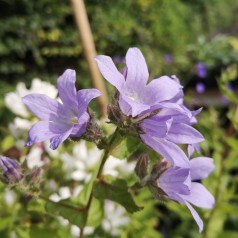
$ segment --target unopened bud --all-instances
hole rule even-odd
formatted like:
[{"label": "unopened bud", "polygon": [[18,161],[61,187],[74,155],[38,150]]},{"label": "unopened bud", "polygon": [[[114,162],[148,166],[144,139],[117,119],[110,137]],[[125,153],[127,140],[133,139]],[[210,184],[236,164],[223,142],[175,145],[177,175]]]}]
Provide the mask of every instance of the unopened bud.
[{"label": "unopened bud", "polygon": [[162,159],[161,161],[153,166],[151,174],[151,180],[155,180],[158,179],[159,176],[166,170],[170,167],[171,167],[171,163],[165,159]]},{"label": "unopened bud", "polygon": [[100,142],[103,136],[103,133],[101,128],[94,119],[95,118],[90,118],[89,122],[87,123],[86,132],[80,137],[71,137],[69,138],[73,141],[78,141],[82,139],[92,142],[93,142],[98,145]]},{"label": "unopened bud", "polygon": [[110,121],[111,122],[117,125],[123,124],[126,119],[127,119],[126,115],[125,115],[122,113],[120,108],[119,105],[115,104],[117,105],[109,104],[107,107],[108,118]]},{"label": "unopened bud", "polygon": [[22,175],[21,168],[19,164],[14,160],[4,156],[0,156],[0,167],[2,168],[3,172],[4,180],[5,180],[9,183],[15,183],[21,180],[23,176]]},{"label": "unopened bud", "polygon": [[148,168],[149,156],[147,154],[143,153],[144,154],[141,154],[139,159],[136,165],[135,170],[136,175],[142,180],[148,175]]}]

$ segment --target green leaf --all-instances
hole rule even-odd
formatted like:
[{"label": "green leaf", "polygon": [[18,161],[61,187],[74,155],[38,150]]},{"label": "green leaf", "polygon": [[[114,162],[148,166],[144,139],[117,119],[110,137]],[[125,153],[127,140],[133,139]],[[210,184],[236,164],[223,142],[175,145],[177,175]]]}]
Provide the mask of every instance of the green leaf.
[{"label": "green leaf", "polygon": [[217,238],[229,237],[230,238],[237,238],[238,236],[238,232],[234,231],[225,231],[221,233]]},{"label": "green leaf", "polygon": [[70,203],[69,199],[65,199],[67,200],[62,200],[59,202],[47,202],[45,208],[48,213],[56,215],[59,215],[67,219],[71,223],[76,225],[81,228],[85,227],[87,220],[88,212],[83,210],[81,211],[80,212],[80,208],[74,206],[74,204]]},{"label": "green leaf", "polygon": [[100,225],[102,220],[104,216],[103,203],[103,201],[98,200],[94,198],[93,198],[89,211],[87,223],[87,226],[91,226],[96,227]]},{"label": "green leaf", "polygon": [[11,148],[12,147],[13,147],[15,142],[13,137],[12,135],[8,135],[8,136],[4,138],[1,144],[2,144],[2,151],[4,152]]},{"label": "green leaf", "polygon": [[132,213],[141,210],[142,208],[136,205],[135,201],[133,200],[132,196],[128,191],[128,187],[126,181],[121,179],[117,179],[112,182],[113,183],[108,183],[107,181],[103,180],[96,181],[93,188],[93,194],[96,198],[101,199],[108,199],[118,203],[122,205],[128,212]]},{"label": "green leaf", "polygon": [[122,136],[119,136],[114,143],[110,152],[110,156],[111,155],[117,158],[122,159],[127,158],[133,153],[136,151],[140,144],[140,140],[138,138],[134,137],[128,137],[124,139],[123,138]]},{"label": "green leaf", "polygon": [[39,238],[43,238],[41,237],[48,238],[56,237],[57,231],[56,229],[49,230],[51,229],[47,226],[46,227],[42,227],[38,225],[32,225],[30,229],[30,237]]}]

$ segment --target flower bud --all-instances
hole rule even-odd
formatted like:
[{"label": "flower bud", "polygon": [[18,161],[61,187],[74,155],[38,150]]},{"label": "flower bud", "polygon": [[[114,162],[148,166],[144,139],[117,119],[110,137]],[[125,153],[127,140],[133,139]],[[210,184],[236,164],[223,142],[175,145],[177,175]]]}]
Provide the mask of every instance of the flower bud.
[{"label": "flower bud", "polygon": [[120,108],[118,104],[114,105],[112,104],[110,104],[107,106],[107,110],[108,118],[109,119],[111,123],[113,123],[117,125],[123,125],[125,120],[127,120],[127,116],[122,113]]},{"label": "flower bud", "polygon": [[4,180],[9,183],[15,183],[21,180],[23,176],[22,175],[21,168],[19,164],[14,160],[4,156],[0,156],[0,167],[2,168],[3,172]]},{"label": "flower bud", "polygon": [[142,180],[148,175],[148,166],[149,156],[147,154],[143,153],[144,154],[141,154],[139,159],[136,165],[135,170],[136,175]]}]

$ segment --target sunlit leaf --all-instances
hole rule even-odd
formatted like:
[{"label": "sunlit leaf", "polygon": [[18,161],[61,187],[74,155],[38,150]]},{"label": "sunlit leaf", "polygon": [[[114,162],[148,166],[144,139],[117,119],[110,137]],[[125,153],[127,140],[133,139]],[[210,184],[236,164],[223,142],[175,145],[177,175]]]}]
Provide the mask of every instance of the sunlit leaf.
[{"label": "sunlit leaf", "polygon": [[63,217],[68,220],[71,223],[78,226],[78,227],[82,228],[86,225],[88,213],[84,210],[81,210],[73,204],[72,205],[68,199],[57,202],[48,202],[45,207],[47,212],[51,214],[58,215],[62,216]]},{"label": "sunlit leaf", "polygon": [[140,144],[140,140],[138,138],[134,137],[128,137],[124,139],[120,138],[115,142],[115,146],[113,148],[110,152],[111,155],[117,158],[121,159],[128,158],[131,154],[135,152]]},{"label": "sunlit leaf", "polygon": [[141,210],[142,208],[137,205],[136,204],[132,196],[128,191],[128,187],[126,181],[121,179],[117,179],[112,182],[113,183],[107,183],[109,182],[100,180],[96,181],[93,188],[93,193],[96,198],[101,199],[108,199],[118,203],[122,205],[128,212],[132,213]]}]

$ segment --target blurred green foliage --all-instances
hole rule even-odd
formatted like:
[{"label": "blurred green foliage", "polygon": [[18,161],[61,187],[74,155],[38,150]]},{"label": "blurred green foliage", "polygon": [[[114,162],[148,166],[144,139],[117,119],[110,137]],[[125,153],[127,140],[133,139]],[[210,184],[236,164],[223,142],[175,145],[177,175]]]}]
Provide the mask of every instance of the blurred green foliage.
[{"label": "blurred green foliage", "polygon": [[[218,33],[232,33],[238,26],[238,17],[235,13],[238,8],[238,0],[205,0],[199,1],[177,0],[172,1],[162,0],[129,0],[125,1],[119,0],[112,3],[106,0],[87,0],[86,5],[97,49],[99,53],[117,56],[123,56],[128,48],[132,46],[137,46],[144,52],[152,71],[152,75],[158,75],[161,71],[164,61],[164,54],[171,54],[175,58],[185,54],[187,45],[195,42],[198,36],[204,35],[210,38]],[[47,80],[55,80],[55,77],[63,72],[65,68],[74,68],[80,72],[80,77],[84,76],[88,79],[88,74],[82,53],[82,49],[72,14],[70,2],[65,0],[61,1],[57,0],[52,1],[48,0],[34,1],[22,0],[18,1],[14,0],[9,1],[3,0],[0,3],[0,80],[10,83],[18,81],[24,81],[29,82],[34,77],[39,76]],[[81,86],[88,86],[87,80],[80,80]]]},{"label": "blurred green foliage", "polygon": [[[236,69],[238,45],[237,37],[238,31],[238,0],[128,0],[111,1],[107,0],[85,0],[98,54],[123,57],[130,46],[137,46],[142,50],[148,63],[151,77],[158,76],[163,73],[176,74],[182,78],[182,83],[192,80],[195,73],[194,65],[200,61],[204,62],[209,70],[222,69],[232,65],[228,70],[217,76],[219,88],[230,102],[230,107],[226,109],[222,108],[218,110],[210,108],[199,115],[198,127],[207,140],[201,144],[202,154],[213,157],[216,165],[216,169],[212,176],[205,180],[204,184],[216,196],[216,207],[210,211],[198,210],[204,220],[205,230],[202,236],[198,234],[196,225],[188,211],[184,206],[172,202],[157,204],[148,192],[135,196],[136,203],[145,205],[143,210],[131,215],[132,222],[124,231],[121,237],[151,237],[201,237],[207,238],[238,237],[238,166],[237,159],[238,155],[237,146],[238,142],[237,125],[237,97],[227,89],[227,84],[237,78]],[[6,92],[15,90],[15,82],[22,81],[29,85],[33,77],[39,77],[45,80],[55,82],[57,77],[67,68],[74,68],[78,73],[78,83],[80,87],[90,87],[90,78],[84,58],[81,45],[72,14],[70,2],[65,0],[42,0],[38,1],[18,0],[0,0],[0,107],[0,117],[4,116],[4,121],[13,119],[4,107],[3,97]],[[52,215],[57,213],[58,207],[50,206],[50,212],[45,210],[46,200],[35,200],[16,192],[15,202],[7,204],[5,196],[6,187],[0,182],[0,202],[1,206],[0,223],[0,237],[9,237],[13,229],[19,238],[38,237],[55,237],[64,238],[71,237],[69,226],[62,227],[61,223]],[[44,175],[45,180],[55,179],[60,186],[76,186],[69,181],[64,182],[64,173],[61,161],[54,159],[48,166],[47,171]],[[1,148],[3,153],[14,145],[13,137],[8,134],[7,128],[1,127],[4,139]],[[169,65],[164,58],[167,53],[173,56],[173,62]],[[102,237],[110,237],[97,228]],[[72,215],[68,211],[62,210],[61,214]],[[50,193],[46,188],[42,187],[46,195]],[[102,212],[100,205],[98,209]]]}]

